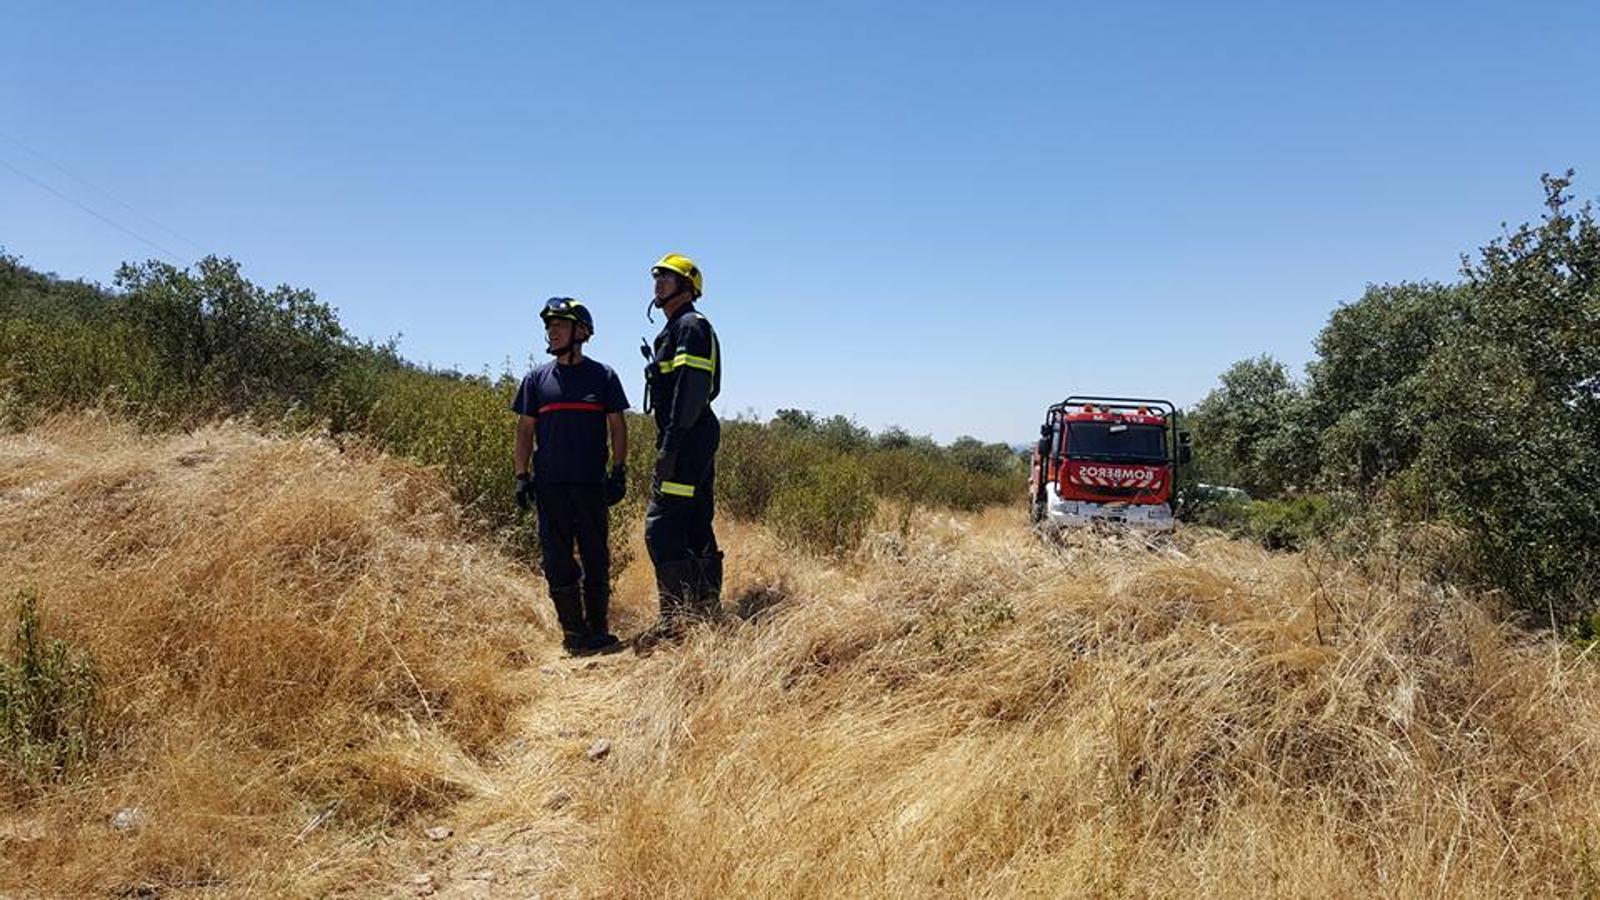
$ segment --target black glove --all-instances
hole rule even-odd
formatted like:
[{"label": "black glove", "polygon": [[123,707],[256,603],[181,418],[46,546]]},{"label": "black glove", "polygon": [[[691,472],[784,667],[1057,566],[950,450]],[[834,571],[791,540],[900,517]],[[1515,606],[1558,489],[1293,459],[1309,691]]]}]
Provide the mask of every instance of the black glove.
[{"label": "black glove", "polygon": [[516,475],[515,501],[518,507],[523,510],[527,510],[536,506],[537,490],[531,474],[526,473]]},{"label": "black glove", "polygon": [[624,464],[619,463],[613,466],[604,483],[604,495],[607,506],[613,506],[620,502],[626,496],[626,473]]}]

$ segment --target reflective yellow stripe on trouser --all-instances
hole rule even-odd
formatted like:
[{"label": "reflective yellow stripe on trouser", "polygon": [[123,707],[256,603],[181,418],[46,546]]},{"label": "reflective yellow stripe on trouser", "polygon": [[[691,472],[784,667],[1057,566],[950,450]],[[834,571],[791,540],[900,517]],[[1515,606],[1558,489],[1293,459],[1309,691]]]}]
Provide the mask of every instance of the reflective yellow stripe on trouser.
[{"label": "reflective yellow stripe on trouser", "polygon": [[664,495],[688,498],[693,498],[695,491],[694,485],[665,481],[661,482],[661,491]]}]

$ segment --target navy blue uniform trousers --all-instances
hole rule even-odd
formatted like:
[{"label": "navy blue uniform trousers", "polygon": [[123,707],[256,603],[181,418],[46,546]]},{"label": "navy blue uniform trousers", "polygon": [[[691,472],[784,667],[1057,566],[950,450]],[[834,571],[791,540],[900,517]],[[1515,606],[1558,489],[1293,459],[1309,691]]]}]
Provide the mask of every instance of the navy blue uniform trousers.
[{"label": "navy blue uniform trousers", "polygon": [[[538,522],[544,574],[550,587],[556,589],[582,583],[587,597],[609,596],[608,509],[601,484],[559,483],[539,485],[537,493]],[[574,558],[574,547],[582,562]]]}]

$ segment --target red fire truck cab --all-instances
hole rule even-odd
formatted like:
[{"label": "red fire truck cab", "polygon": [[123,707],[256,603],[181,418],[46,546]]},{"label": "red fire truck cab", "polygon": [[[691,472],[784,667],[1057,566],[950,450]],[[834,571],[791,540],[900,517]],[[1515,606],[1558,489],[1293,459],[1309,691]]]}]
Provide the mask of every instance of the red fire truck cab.
[{"label": "red fire truck cab", "polygon": [[1103,523],[1156,531],[1171,531],[1174,527],[1174,483],[1180,466],[1189,463],[1191,453],[1189,433],[1178,430],[1178,412],[1168,400],[1074,396],[1049,407],[1031,460],[1030,489],[1032,520],[1037,524],[1058,528],[1080,527]]}]

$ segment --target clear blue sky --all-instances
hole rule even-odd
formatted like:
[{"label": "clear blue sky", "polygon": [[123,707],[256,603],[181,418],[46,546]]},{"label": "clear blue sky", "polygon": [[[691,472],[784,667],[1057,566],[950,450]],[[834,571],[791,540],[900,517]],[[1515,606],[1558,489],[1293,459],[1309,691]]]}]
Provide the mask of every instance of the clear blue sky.
[{"label": "clear blue sky", "polygon": [[159,252],[17,174],[16,168],[188,260],[206,251],[236,257],[254,280],[313,288],[363,337],[399,335],[408,358],[473,371],[523,365],[539,341],[535,310],[552,293],[585,297],[600,317],[592,354],[617,368],[637,405],[648,264],[668,249],[693,254],[707,272],[706,310],[724,339],[724,415],[794,406],[950,437],[1027,441],[1047,403],[1069,392],[1136,394],[1197,401],[1231,361],[1267,351],[1299,368],[1329,311],[1375,281],[1454,277],[1460,255],[1538,211],[1540,172],[1578,168],[1580,197],[1600,195],[1600,5],[1589,3],[1066,4],[844,3],[452,3],[92,4],[0,2],[0,245],[40,269],[107,282],[118,262]]}]

